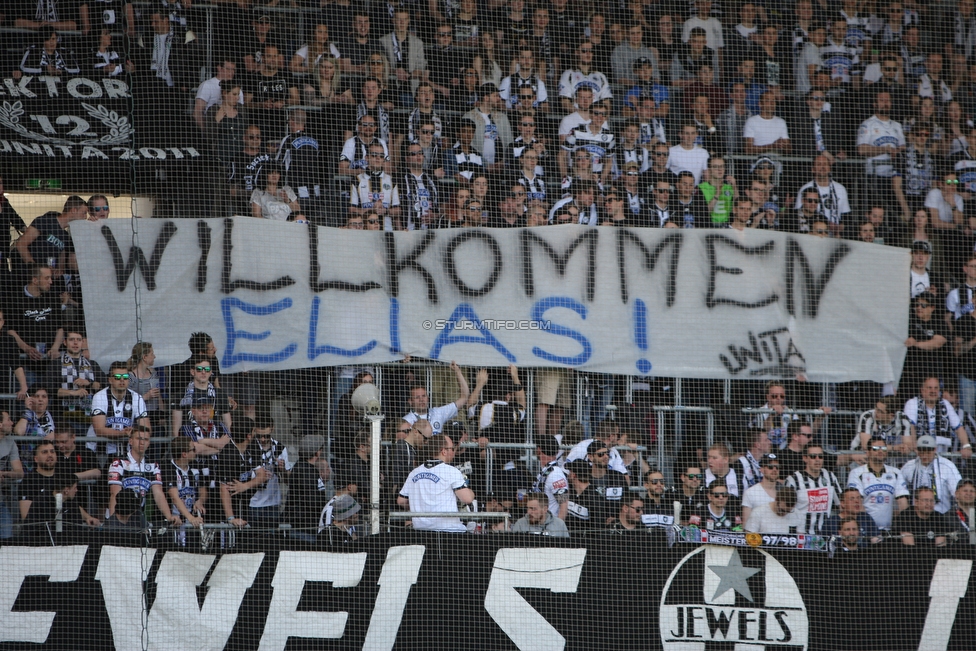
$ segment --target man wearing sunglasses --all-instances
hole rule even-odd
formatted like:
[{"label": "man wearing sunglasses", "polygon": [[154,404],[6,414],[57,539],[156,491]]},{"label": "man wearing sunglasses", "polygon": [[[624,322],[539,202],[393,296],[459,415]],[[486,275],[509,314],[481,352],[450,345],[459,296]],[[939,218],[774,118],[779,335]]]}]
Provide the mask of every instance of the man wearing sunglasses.
[{"label": "man wearing sunglasses", "polygon": [[652,469],[645,475],[644,486],[647,495],[644,502],[645,514],[658,517],[650,518],[644,523],[649,527],[660,527],[671,526],[674,522],[674,499],[671,499],[671,495],[674,491],[667,487],[663,473],[656,469]]},{"label": "man wearing sunglasses", "polygon": [[[152,428],[145,403],[141,395],[129,389],[129,372],[126,361],[116,361],[111,364],[108,375],[109,387],[97,392],[92,398],[92,412],[91,423],[87,435],[91,437],[104,437],[116,440],[129,438],[135,426],[141,426],[148,432]],[[96,446],[111,458],[121,451],[115,442],[105,443],[104,450],[101,445]],[[94,444],[89,444],[89,448],[95,450]]]},{"label": "man wearing sunglasses", "polygon": [[685,466],[680,476],[681,486],[674,489],[673,500],[682,502],[682,524],[687,524],[689,517],[705,504],[706,498],[702,485],[704,474],[702,468],[696,465]]},{"label": "man wearing sunglasses", "polygon": [[590,443],[587,450],[587,459],[591,465],[590,475],[592,484],[605,499],[611,502],[619,502],[624,496],[627,491],[628,482],[625,475],[609,467],[610,449],[606,443],[597,439]]},{"label": "man wearing sunglasses", "polygon": [[806,446],[803,453],[804,469],[789,476],[785,483],[796,490],[797,497],[796,510],[805,517],[799,530],[809,534],[821,534],[823,526],[833,507],[839,505],[840,486],[834,473],[823,469],[824,461],[824,450],[819,444],[811,443]]},{"label": "man wearing sunglasses", "polygon": [[697,510],[689,519],[689,523],[709,531],[742,531],[742,523],[741,514],[729,506],[730,494],[727,486],[720,480],[715,480],[709,486],[706,492],[708,503]]},{"label": "man wearing sunglasses", "polygon": [[618,517],[610,524],[610,529],[618,532],[627,531],[632,531],[641,529],[642,519],[644,512],[644,501],[639,497],[636,496],[621,502]]},{"label": "man wearing sunglasses", "polygon": [[903,511],[908,508],[908,486],[900,470],[884,463],[888,453],[888,445],[883,438],[876,437],[868,441],[867,452],[868,461],[865,465],[855,468],[847,478],[847,485],[852,488],[856,488],[864,499],[864,508],[881,530],[889,530],[896,511]]},{"label": "man wearing sunglasses", "polygon": [[761,505],[769,503],[775,500],[780,485],[781,469],[781,462],[777,455],[771,453],[762,456],[760,460],[761,478],[760,482],[748,488],[742,496],[742,518],[747,523],[752,512]]},{"label": "man wearing sunglasses", "polygon": [[188,415],[187,424],[192,427],[196,422],[191,409],[197,402],[197,397],[205,397],[212,408],[211,416],[220,420],[229,432],[231,426],[231,406],[223,390],[215,387],[212,381],[213,368],[209,359],[206,355],[197,355],[193,360],[190,370],[192,381],[185,389],[183,396],[176,407],[172,409],[172,415],[174,436],[179,434],[183,425],[184,415]]}]

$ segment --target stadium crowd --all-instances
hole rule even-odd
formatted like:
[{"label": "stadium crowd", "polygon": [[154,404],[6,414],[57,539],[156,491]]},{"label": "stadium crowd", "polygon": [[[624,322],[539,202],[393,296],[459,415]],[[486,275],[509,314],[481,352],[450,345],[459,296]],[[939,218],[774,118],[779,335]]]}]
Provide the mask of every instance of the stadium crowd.
[{"label": "stadium crowd", "polygon": [[[976,490],[967,476],[976,407],[976,257],[974,250],[976,171],[976,19],[972,0],[937,5],[909,0],[688,1],[596,3],[453,0],[354,3],[338,0],[303,10],[302,31],[283,13],[243,1],[215,5],[211,31],[188,1],[148,3],[29,0],[3,9],[3,25],[32,31],[33,43],[5,66],[14,80],[29,76],[117,76],[132,88],[134,122],[208,151],[206,216],[240,215],[362,230],[540,226],[571,223],[592,226],[764,229],[911,248],[911,313],[904,374],[897,388],[860,383],[834,389],[834,405],[820,405],[802,377],[766,386],[741,381],[742,404],[767,408],[751,422],[731,417],[711,447],[689,434],[673,468],[674,487],[636,451],[658,437],[649,405],[670,399],[666,377],[650,381],[646,395],[610,420],[602,406],[622,402],[619,378],[587,376],[604,394],[582,423],[569,419],[576,374],[561,370],[537,371],[535,394],[527,397],[516,369],[470,376],[456,365],[434,378],[443,406],[431,407],[427,386],[407,363],[383,380],[386,412],[406,414],[391,434],[381,502],[415,511],[453,511],[458,500],[485,510],[527,509],[515,529],[563,536],[577,529],[697,526],[707,529],[839,534],[852,547],[893,534],[906,544],[945,544],[947,533],[967,528]],[[151,344],[136,342],[131,358],[101,369],[86,358],[83,305],[70,236],[72,220],[108,218],[107,199],[70,197],[61,212],[42,214],[28,226],[5,201],[0,218],[20,235],[0,273],[9,323],[0,351],[25,409],[0,425],[0,437],[32,435],[40,441],[18,445],[0,438],[0,482],[21,481],[19,515],[26,523],[47,521],[56,507],[84,526],[122,526],[152,522],[270,527],[287,521],[297,537],[336,527],[355,537],[361,504],[368,504],[368,445],[348,397],[353,387],[373,380],[371,369],[337,369],[335,407],[320,421],[322,370],[221,377],[212,339],[196,332],[184,363],[157,370]],[[269,406],[275,395],[298,395],[302,438],[286,448],[277,440]],[[825,416],[840,405],[865,413],[859,421],[808,419],[786,407],[786,389]],[[487,491],[486,444],[521,443],[535,442],[538,474],[516,449],[495,448],[491,491]],[[690,400],[714,407],[724,403],[713,383],[700,381]],[[467,530],[460,520],[417,520],[415,529]],[[82,507],[72,477],[102,485]],[[13,509],[0,505],[0,535],[12,535]],[[831,443],[853,436],[850,449],[835,455]],[[526,432],[525,413],[531,407],[536,431]],[[173,437],[170,445],[150,444],[150,436]],[[75,435],[110,439],[76,444]]]}]

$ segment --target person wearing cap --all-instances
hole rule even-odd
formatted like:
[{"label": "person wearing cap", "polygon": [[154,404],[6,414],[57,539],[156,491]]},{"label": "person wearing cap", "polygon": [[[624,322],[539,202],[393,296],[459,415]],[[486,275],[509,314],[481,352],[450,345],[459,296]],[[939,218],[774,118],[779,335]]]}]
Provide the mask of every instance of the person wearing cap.
[{"label": "person wearing cap", "polygon": [[292,469],[288,479],[288,494],[286,499],[282,521],[291,525],[290,535],[298,539],[313,540],[318,522],[326,502],[325,497],[326,483],[330,476],[330,468],[325,456],[326,438],[320,435],[310,435],[304,437],[298,446],[299,458]]},{"label": "person wearing cap", "polygon": [[780,460],[775,453],[763,454],[759,462],[761,478],[759,482],[746,489],[742,497],[742,519],[747,522],[753,510],[763,504],[769,503],[775,500],[777,491],[780,484]]},{"label": "person wearing cap", "polygon": [[246,52],[243,59],[246,71],[251,74],[256,73],[261,62],[264,46],[273,41],[272,31],[273,27],[270,14],[265,7],[258,7],[254,12],[251,22],[252,33],[246,38],[242,51]]},{"label": "person wearing cap", "polygon": [[[548,499],[548,508],[551,513],[560,519],[565,521],[567,517],[568,505],[570,494],[569,481],[560,464],[559,451],[559,444],[555,437],[543,434],[537,437],[536,452],[541,469],[537,476],[533,487],[533,491],[545,493]],[[566,459],[567,464],[572,460]]]},{"label": "person wearing cap", "polygon": [[915,446],[917,457],[907,462],[901,469],[907,488],[914,494],[918,488],[927,488],[932,490],[935,496],[935,510],[940,513],[948,513],[951,507],[955,491],[961,476],[957,468],[950,460],[940,456],[937,451],[937,443],[935,438],[929,434],[925,434],[917,439]]},{"label": "person wearing cap", "polygon": [[893,523],[892,530],[902,536],[902,543],[907,546],[932,546],[940,547],[946,545],[946,534],[953,530],[953,522],[941,512],[937,510],[938,499],[932,488],[923,486],[913,490],[913,508],[907,509],[899,514]]},{"label": "person wearing cap", "polygon": [[[174,404],[171,410],[172,423],[174,436],[180,435],[185,416],[189,415],[189,419],[186,424],[191,426],[195,424],[192,418],[192,407],[196,398],[200,397],[209,398],[209,404],[212,410],[210,415],[212,419],[218,417],[228,432],[232,424],[231,406],[225,391],[217,387],[214,380],[215,363],[205,354],[194,354],[188,367],[191,380],[185,387],[174,386],[170,396],[174,398]],[[175,403],[175,398],[179,391],[183,391],[179,401]],[[223,447],[227,441],[223,440],[218,449]]]},{"label": "person wearing cap", "polygon": [[[910,289],[912,298],[925,294],[930,300],[937,301],[941,289],[944,285],[937,275],[929,270],[929,264],[932,253],[932,244],[927,241],[917,240],[911,243]],[[923,211],[919,211],[927,221],[928,217]]]},{"label": "person wearing cap", "polygon": [[[459,470],[451,464],[455,457],[456,445],[450,437],[440,433],[431,437],[425,445],[429,460],[411,471],[404,482],[397,498],[397,503],[413,512],[452,512],[457,510],[457,503],[471,504],[475,499],[474,493],[468,486],[467,478]],[[454,532],[467,532],[466,528],[459,518],[441,518],[413,518],[412,525],[415,530]]]},{"label": "person wearing cap", "polygon": [[526,515],[521,518],[514,523],[511,530],[512,533],[529,533],[537,535],[560,537],[570,537],[566,523],[552,514],[546,507],[548,498],[542,493],[535,492],[526,495]]},{"label": "person wearing cap", "polygon": [[199,394],[194,397],[190,410],[191,418],[181,426],[178,438],[185,437],[192,441],[195,454],[194,468],[203,475],[209,484],[211,473],[219,453],[230,441],[229,430],[224,423],[213,421],[214,405],[214,400],[205,394]]},{"label": "person wearing cap", "polygon": [[[903,411],[911,423],[911,437],[907,447],[911,450],[913,441],[921,434],[929,435],[935,443],[947,450],[954,448],[953,433],[958,441],[962,458],[967,459],[972,456],[972,446],[967,432],[954,407],[940,395],[940,384],[938,376],[925,374],[920,386],[920,395],[906,401]],[[911,390],[908,385],[905,390]]]},{"label": "person wearing cap", "polygon": [[756,533],[785,534],[798,533],[802,531],[803,521],[802,513],[796,508],[797,500],[796,490],[790,486],[783,486],[777,492],[774,500],[759,505],[751,513],[744,527],[745,531]]},{"label": "person wearing cap", "polygon": [[504,153],[511,145],[514,140],[508,117],[502,109],[502,99],[497,88],[489,82],[481,85],[481,94],[476,107],[462,116],[462,121],[469,120],[475,124],[475,131],[470,142],[470,147],[481,155],[486,171],[495,171],[504,168]]},{"label": "person wearing cap", "polygon": [[[902,473],[898,468],[885,464],[888,448],[885,438],[874,436],[868,442],[866,455],[867,463],[854,469],[848,476],[848,489],[856,489],[863,500],[864,509],[877,525],[879,529],[889,530],[895,514],[908,508],[908,498],[910,493]],[[844,506],[842,499],[842,512]]]},{"label": "person wearing cap", "polygon": [[586,530],[603,529],[611,517],[610,503],[598,492],[591,479],[591,466],[585,459],[579,459],[565,464],[563,470],[568,479],[570,488],[568,492],[566,517],[565,521],[568,528],[574,532]]},{"label": "person wearing cap", "polygon": [[950,518],[958,526],[959,530],[968,533],[976,523],[970,519],[970,513],[976,506],[976,482],[972,479],[968,478],[964,478],[957,485],[955,493],[955,503]]},{"label": "person wearing cap", "polygon": [[658,82],[654,75],[655,70],[652,60],[646,57],[641,57],[634,60],[632,65],[634,81],[634,85],[627,91],[624,102],[624,116],[633,116],[639,109],[640,104],[642,99],[651,99],[654,107],[662,106],[664,112],[660,117],[666,117],[670,99],[670,92],[667,86]]},{"label": "person wearing cap", "polygon": [[[842,535],[841,530],[842,523],[846,520],[852,518],[857,522],[860,535],[872,544],[881,542],[881,531],[875,520],[865,510],[864,504],[865,499],[857,488],[849,487],[841,493],[839,512],[828,517],[821,532],[822,536],[833,536]],[[907,495],[902,501],[907,505]]]},{"label": "person wearing cap", "polygon": [[759,98],[760,114],[752,116],[746,121],[743,131],[743,152],[749,155],[757,155],[772,152],[788,155],[792,149],[787,123],[784,119],[776,115],[777,99],[777,90],[768,90]]},{"label": "person wearing cap", "polygon": [[[356,541],[361,533],[357,528],[361,506],[357,500],[350,494],[338,491],[335,496],[330,500],[322,510],[317,531],[319,535],[331,533],[332,528],[346,534],[340,537],[343,542]],[[338,542],[333,539],[329,542]]]},{"label": "person wearing cap", "polygon": [[633,71],[633,62],[641,58],[645,58],[651,61],[655,79],[659,79],[659,69],[657,57],[654,51],[643,44],[643,27],[635,22],[627,30],[627,36],[625,40],[614,48],[611,58],[613,72],[615,83],[624,87],[634,86]]}]

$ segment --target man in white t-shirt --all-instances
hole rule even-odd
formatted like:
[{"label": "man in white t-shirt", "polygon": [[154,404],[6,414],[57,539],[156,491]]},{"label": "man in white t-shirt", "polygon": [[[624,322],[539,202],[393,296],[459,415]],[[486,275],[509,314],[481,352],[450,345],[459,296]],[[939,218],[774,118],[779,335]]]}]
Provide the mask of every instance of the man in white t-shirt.
[{"label": "man in white t-shirt", "polygon": [[803,514],[796,510],[797,495],[794,488],[787,486],[781,488],[773,501],[760,505],[754,509],[744,527],[746,531],[758,533],[786,534],[799,532],[803,524]]},{"label": "man in white t-shirt", "polygon": [[722,25],[719,19],[711,16],[712,0],[697,0],[694,5],[697,11],[697,16],[689,18],[684,22],[682,30],[682,42],[687,43],[690,38],[692,29],[699,26],[706,31],[706,46],[712,49],[718,51],[725,46]]},{"label": "man in white t-shirt", "polygon": [[[233,59],[225,58],[222,63],[218,64],[215,76],[200,84],[197,91],[194,108],[194,120],[200,129],[204,128],[204,116],[211,107],[221,104],[222,100],[220,88],[220,83],[233,80],[236,72],[236,64]],[[244,101],[243,92],[239,97],[238,104],[243,105]]]},{"label": "man in white t-shirt", "polygon": [[426,388],[422,386],[411,386],[408,403],[412,410],[402,417],[402,420],[409,422],[411,425],[422,419],[429,421],[435,435],[441,433],[444,424],[455,418],[461,410],[465,408],[470,392],[465,376],[456,362],[452,360],[450,367],[454,372],[462,394],[455,401],[439,407],[429,407],[429,399]]},{"label": "man in white t-shirt", "polygon": [[702,175],[707,168],[710,155],[708,151],[695,144],[698,134],[698,130],[695,122],[691,121],[682,125],[679,144],[670,148],[667,168],[675,174],[685,171],[691,172],[694,176],[696,186],[700,183]]},{"label": "man in white t-shirt", "polygon": [[759,99],[760,113],[749,118],[746,122],[743,129],[744,153],[752,155],[764,154],[771,151],[786,154],[790,154],[791,146],[787,124],[784,119],[775,115],[777,99],[775,90],[767,90]]},{"label": "man in white t-shirt", "polygon": [[760,482],[746,489],[742,497],[742,520],[748,522],[752,512],[761,505],[771,503],[776,498],[780,475],[780,462],[775,453],[763,455],[760,461],[761,473],[762,478]]},{"label": "man in white t-shirt", "polygon": [[[425,512],[429,513],[457,511],[457,501],[470,505],[475,499],[474,492],[468,487],[466,478],[459,470],[450,464],[455,456],[455,443],[446,435],[439,434],[430,438],[426,445],[427,451],[437,451],[436,457],[415,468],[409,474],[399,494],[397,501],[400,506],[407,507],[412,512]],[[455,532],[466,532],[466,528],[459,518],[413,518],[412,523],[415,530]]]}]

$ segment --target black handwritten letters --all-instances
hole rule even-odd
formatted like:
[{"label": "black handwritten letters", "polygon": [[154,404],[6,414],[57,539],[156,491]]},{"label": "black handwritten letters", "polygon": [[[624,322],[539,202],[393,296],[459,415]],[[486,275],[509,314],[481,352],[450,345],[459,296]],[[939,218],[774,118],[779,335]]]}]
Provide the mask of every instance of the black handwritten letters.
[{"label": "black handwritten letters", "polygon": [[[891,327],[904,311],[897,300],[870,301],[879,295],[896,296],[904,255],[892,248],[770,232],[682,231],[565,226],[525,229],[459,229],[401,233],[356,232],[255,220],[210,219],[178,227],[174,221],[145,221],[134,244],[129,226],[121,222],[81,228],[75,239],[83,277],[99,277],[93,308],[103,299],[109,314],[113,295],[131,291],[137,282],[159,310],[194,310],[200,327],[218,334],[222,368],[283,368],[395,359],[402,352],[471,364],[555,365],[612,372],[710,377],[778,377],[816,373],[819,367],[863,369],[899,336]],[[869,306],[879,325],[858,326],[860,351],[830,360],[802,344],[844,334],[851,328],[848,309]],[[214,269],[213,246],[220,246],[220,265]],[[184,327],[175,317],[170,327]],[[876,291],[890,284],[891,292]]]}]

